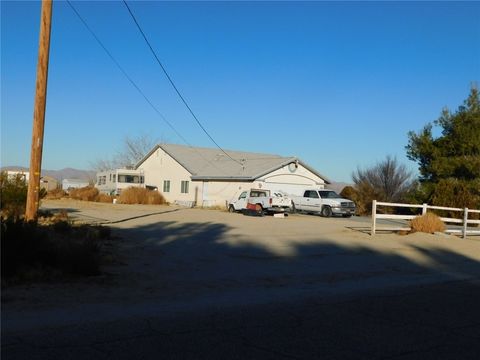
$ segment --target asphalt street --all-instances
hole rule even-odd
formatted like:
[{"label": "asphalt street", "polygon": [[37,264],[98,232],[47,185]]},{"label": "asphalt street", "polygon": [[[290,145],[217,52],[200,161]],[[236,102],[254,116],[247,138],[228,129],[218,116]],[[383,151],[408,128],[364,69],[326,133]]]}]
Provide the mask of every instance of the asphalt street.
[{"label": "asphalt street", "polygon": [[352,296],[307,299],[303,301],[260,305],[213,308],[200,312],[154,313],[146,317],[122,318],[105,322],[81,323],[75,326],[62,326],[2,335],[2,359],[172,359],[423,359],[478,359],[480,352],[480,281],[453,281],[447,283],[399,289]]}]

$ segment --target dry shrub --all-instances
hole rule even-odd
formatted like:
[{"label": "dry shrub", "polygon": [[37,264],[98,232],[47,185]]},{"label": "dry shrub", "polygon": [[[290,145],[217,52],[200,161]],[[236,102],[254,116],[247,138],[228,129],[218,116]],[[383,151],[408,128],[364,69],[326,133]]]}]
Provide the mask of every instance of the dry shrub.
[{"label": "dry shrub", "polygon": [[166,201],[162,194],[157,191],[153,190],[149,190],[144,188],[134,187],[130,187],[122,191],[117,201],[122,204],[166,204]]},{"label": "dry shrub", "polygon": [[17,175],[13,177],[9,177],[6,171],[2,171],[0,174],[0,207],[1,213],[7,216],[12,216],[16,218],[22,217],[25,212],[27,193],[27,184],[21,175]]},{"label": "dry shrub", "polygon": [[77,189],[72,189],[70,192],[70,197],[74,199],[85,201],[89,201],[107,203],[112,203],[114,197],[110,195],[104,193],[100,193],[98,189],[92,186],[87,186],[89,187],[85,187]]},{"label": "dry shrub", "polygon": [[362,182],[354,186],[356,187],[348,186],[345,187],[340,194],[342,197],[353,201],[356,206],[356,215],[370,215],[372,211],[372,201],[375,199],[379,200],[380,199],[378,194],[372,186],[366,182]]},{"label": "dry shrub", "polygon": [[1,275],[2,285],[34,281],[44,281],[83,276],[92,276],[100,274],[102,241],[110,238],[110,231],[109,227],[83,225],[79,227],[75,226],[64,220],[66,214],[59,213],[57,219],[48,224],[42,225],[36,223],[10,218],[1,220]]},{"label": "dry shrub", "polygon": [[75,189],[70,190],[70,197],[74,199],[86,201],[95,201],[99,193],[98,189],[92,186],[89,186],[81,188]]},{"label": "dry shrub", "polygon": [[63,223],[70,224],[70,220],[68,215],[68,211],[64,209],[61,209],[61,210],[57,212],[53,212],[48,210],[39,210],[38,214],[39,214],[37,222],[38,224],[43,226],[54,225],[58,223]]},{"label": "dry shrub", "polygon": [[47,192],[46,199],[60,199],[66,196],[66,192],[62,189],[61,188],[57,188]]},{"label": "dry shrub", "polygon": [[441,232],[445,231],[445,225],[439,217],[433,213],[427,213],[423,215],[415,217],[411,222],[411,226],[412,232],[419,232],[430,233]]},{"label": "dry shrub", "polygon": [[95,201],[103,203],[113,203],[113,201],[114,197],[110,195],[102,193],[99,193]]}]

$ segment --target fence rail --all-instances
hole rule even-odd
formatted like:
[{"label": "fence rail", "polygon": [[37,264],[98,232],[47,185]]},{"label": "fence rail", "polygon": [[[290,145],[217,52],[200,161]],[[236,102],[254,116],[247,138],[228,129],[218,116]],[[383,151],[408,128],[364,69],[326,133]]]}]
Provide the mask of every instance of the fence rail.
[{"label": "fence rail", "polygon": [[447,224],[452,224],[461,225],[461,229],[457,228],[447,228],[444,232],[454,234],[460,234],[464,238],[468,235],[480,235],[480,230],[474,230],[468,227],[471,224],[480,224],[480,220],[469,219],[469,214],[480,213],[480,210],[477,210],[465,208],[458,208],[434,206],[426,204],[418,205],[420,204],[409,204],[398,203],[378,202],[373,199],[372,206],[372,220],[371,235],[373,236],[378,231],[408,231],[412,229],[408,226],[386,227],[377,227],[377,219],[410,220],[419,215],[404,215],[382,214],[377,214],[377,206],[413,208],[422,208],[422,215],[426,214],[429,209],[463,212],[463,219],[454,218],[440,217],[443,222]]}]

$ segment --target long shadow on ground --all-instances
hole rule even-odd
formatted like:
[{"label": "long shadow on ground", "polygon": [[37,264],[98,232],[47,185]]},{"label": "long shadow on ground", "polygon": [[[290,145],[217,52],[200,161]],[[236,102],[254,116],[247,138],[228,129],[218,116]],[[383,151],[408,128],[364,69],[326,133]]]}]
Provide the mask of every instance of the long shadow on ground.
[{"label": "long shadow on ground", "polygon": [[[34,328],[29,331],[12,331],[2,322],[2,357],[13,359],[85,358],[106,359],[371,359],[477,359],[480,352],[480,285],[480,264],[471,257],[424,244],[405,244],[399,253],[376,251],[366,245],[344,246],[319,235],[317,241],[305,245],[292,241],[281,247],[271,247],[242,235],[232,235],[232,228],[220,223],[179,223],[172,220],[130,229],[116,229],[115,233],[123,238],[120,254],[127,261],[127,266],[117,268],[118,286],[129,286],[130,294],[108,306],[73,307],[63,314],[73,317],[78,313],[79,322]],[[86,295],[78,293],[78,301],[90,302]],[[80,316],[91,316],[88,320],[80,321]],[[118,305],[122,312],[110,310]],[[454,281],[459,279],[478,279],[471,281]]]}]

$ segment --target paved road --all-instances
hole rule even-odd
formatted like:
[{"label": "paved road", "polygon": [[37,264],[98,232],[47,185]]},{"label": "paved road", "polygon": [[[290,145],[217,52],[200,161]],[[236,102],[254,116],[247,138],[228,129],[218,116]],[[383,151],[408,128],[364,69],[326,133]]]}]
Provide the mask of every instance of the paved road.
[{"label": "paved road", "polygon": [[62,326],[2,335],[2,359],[157,359],[412,359],[465,359],[478,359],[480,352],[480,282],[465,282],[461,281],[376,293],[325,299],[319,298],[287,303],[273,303],[266,305],[239,306],[206,310],[202,312],[153,313],[146,317],[120,318],[113,321],[80,323],[73,326]]},{"label": "paved road", "polygon": [[248,217],[224,212],[164,207],[132,207],[103,204],[49,203],[51,207],[68,206],[69,211],[80,219],[102,219],[112,224],[115,237],[108,245],[118,262],[105,268],[104,276],[63,284],[42,284],[5,289],[2,293],[2,359],[283,359],[474,359],[480,352],[480,243],[478,237],[465,240],[450,236],[382,234],[373,238],[364,232],[358,219],[327,219],[311,216],[294,216],[284,219]]}]

